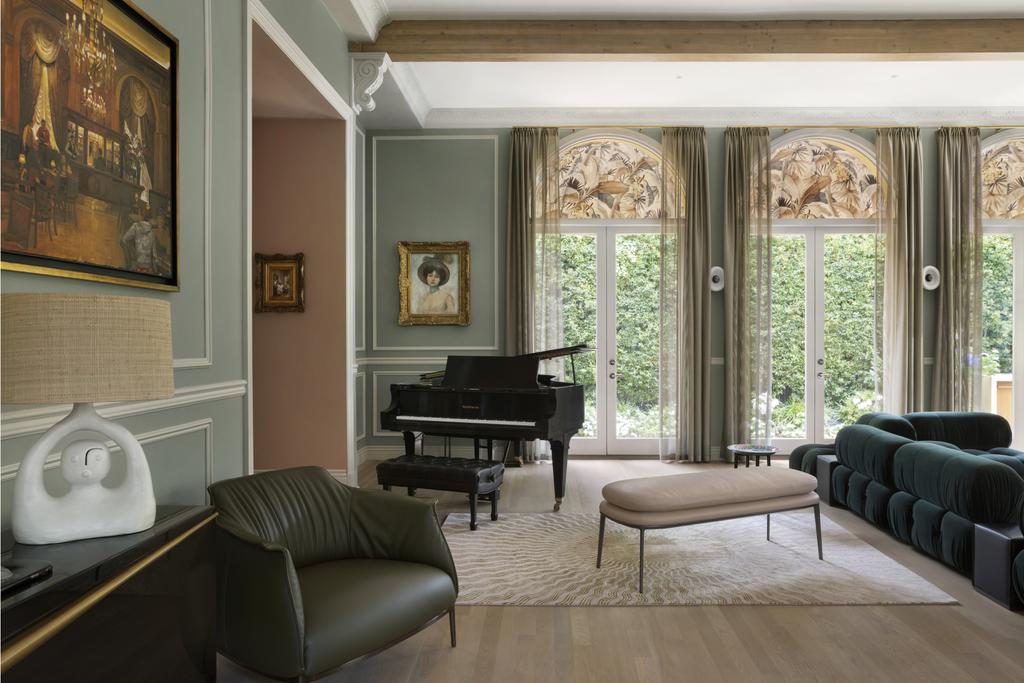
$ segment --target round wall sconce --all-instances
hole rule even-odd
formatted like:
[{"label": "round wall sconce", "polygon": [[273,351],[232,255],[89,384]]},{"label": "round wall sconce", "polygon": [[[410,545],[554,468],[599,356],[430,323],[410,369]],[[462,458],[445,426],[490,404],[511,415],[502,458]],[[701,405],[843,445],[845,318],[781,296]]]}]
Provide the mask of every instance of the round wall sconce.
[{"label": "round wall sconce", "polygon": [[941,278],[939,270],[934,266],[929,266],[923,267],[922,275],[923,289],[931,291],[937,289],[940,285]]},{"label": "round wall sconce", "polygon": [[720,266],[715,266],[710,269],[709,282],[711,292],[719,292],[723,290],[725,282],[724,279],[724,269]]}]

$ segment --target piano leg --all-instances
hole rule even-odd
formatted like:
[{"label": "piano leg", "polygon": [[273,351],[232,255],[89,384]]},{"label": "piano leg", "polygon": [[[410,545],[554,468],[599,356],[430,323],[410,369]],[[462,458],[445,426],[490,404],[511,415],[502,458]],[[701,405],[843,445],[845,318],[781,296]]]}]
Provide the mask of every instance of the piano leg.
[{"label": "piano leg", "polygon": [[557,440],[551,440],[552,462],[554,488],[555,498],[554,511],[559,511],[564,496],[566,475],[567,471],[567,438],[565,441]]},{"label": "piano leg", "polygon": [[405,455],[410,456],[415,456],[415,434],[410,431],[404,431],[403,434],[405,449]]}]

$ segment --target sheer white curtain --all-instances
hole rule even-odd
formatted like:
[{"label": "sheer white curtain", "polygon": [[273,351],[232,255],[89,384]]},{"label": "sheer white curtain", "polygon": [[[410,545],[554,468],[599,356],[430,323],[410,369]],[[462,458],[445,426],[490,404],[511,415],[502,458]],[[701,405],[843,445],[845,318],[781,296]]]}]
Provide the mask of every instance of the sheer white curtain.
[{"label": "sheer white curtain", "polygon": [[724,266],[725,270],[725,405],[723,431],[723,456],[731,460],[731,455],[724,447],[732,443],[751,442],[760,445],[768,443],[771,437],[772,406],[771,329],[771,274],[770,153],[769,130],[763,127],[726,129]]},{"label": "sheer white curtain", "polygon": [[660,385],[661,433],[659,455],[664,460],[689,460],[697,462],[710,460],[710,293],[707,280],[710,263],[710,231],[706,133],[703,127],[663,128],[663,183],[661,219],[660,320]]},{"label": "sheer white curtain", "polygon": [[932,410],[976,410],[980,405],[982,382],[981,362],[982,354],[982,203],[981,156],[980,133],[979,128],[942,128],[937,135],[939,150],[939,268],[941,276],[932,393]]},{"label": "sheer white curtain", "polygon": [[[558,170],[558,133],[556,128],[516,128],[511,132],[507,255],[508,259],[505,354],[516,355],[562,346],[562,306],[560,280],[561,263],[559,225],[560,212]],[[531,460],[536,457],[534,448],[527,447],[524,459]],[[559,368],[546,368],[546,372],[560,375]]]},{"label": "sheer white curtain", "polygon": [[876,238],[876,292],[881,292],[881,301],[876,304],[876,343],[880,349],[882,370],[881,381],[884,411],[900,414],[923,409],[923,295],[921,278],[923,266],[922,176],[919,132],[917,128],[883,128],[876,131],[876,146],[880,185]]}]

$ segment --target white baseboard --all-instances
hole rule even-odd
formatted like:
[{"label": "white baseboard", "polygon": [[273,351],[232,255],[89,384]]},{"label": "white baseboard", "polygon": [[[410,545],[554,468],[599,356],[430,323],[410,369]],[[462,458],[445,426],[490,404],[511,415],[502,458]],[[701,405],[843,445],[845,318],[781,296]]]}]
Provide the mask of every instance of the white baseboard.
[{"label": "white baseboard", "polygon": [[[330,475],[341,483],[348,483],[347,476],[347,470],[343,469],[332,469],[328,468],[327,470]],[[280,468],[273,468],[269,469],[255,469],[252,473],[257,474],[272,471],[275,469],[282,469]]]}]

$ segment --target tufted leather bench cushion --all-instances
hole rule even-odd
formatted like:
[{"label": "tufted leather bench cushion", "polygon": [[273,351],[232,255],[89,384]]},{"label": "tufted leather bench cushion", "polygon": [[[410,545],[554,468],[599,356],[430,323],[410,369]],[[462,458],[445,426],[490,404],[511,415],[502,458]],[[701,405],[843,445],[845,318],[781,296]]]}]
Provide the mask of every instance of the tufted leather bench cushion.
[{"label": "tufted leather bench cushion", "polygon": [[376,470],[379,484],[471,493],[486,494],[500,487],[503,479],[504,467],[503,463],[478,459],[452,458],[424,455],[404,455],[378,463]]}]

